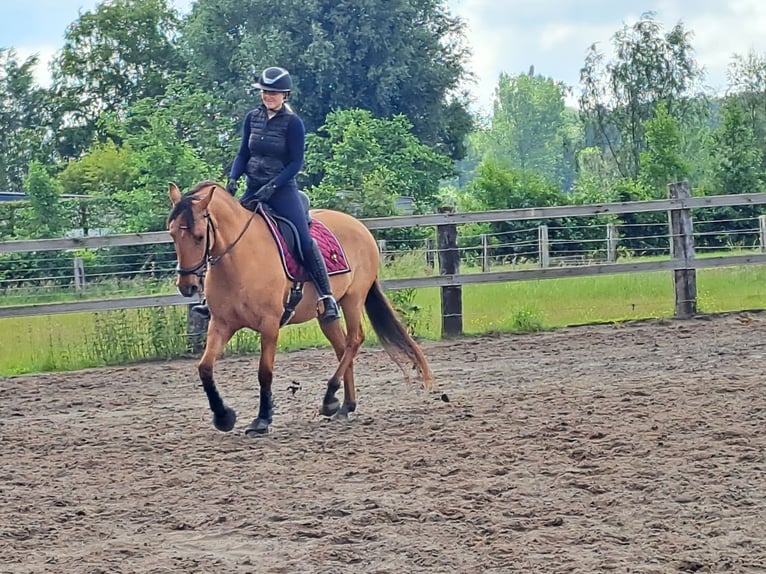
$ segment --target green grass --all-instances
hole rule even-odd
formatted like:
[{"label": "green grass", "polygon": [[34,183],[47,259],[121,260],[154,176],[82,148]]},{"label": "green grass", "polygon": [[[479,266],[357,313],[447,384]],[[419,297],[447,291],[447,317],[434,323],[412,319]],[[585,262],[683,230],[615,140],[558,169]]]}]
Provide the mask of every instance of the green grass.
[{"label": "green grass", "polygon": [[[656,272],[474,285],[463,287],[463,331],[469,335],[493,332],[532,331],[578,324],[673,317],[674,299],[671,273]],[[0,375],[73,369],[157,358],[169,358],[192,354],[185,334],[186,308],[179,306],[166,308],[0,319]],[[698,309],[702,314],[766,308],[766,266],[752,265],[740,267],[698,270]],[[412,291],[389,292],[397,307],[405,311],[408,326],[420,336],[432,339],[440,338],[441,312],[438,287]],[[280,349],[285,350],[328,345],[315,322],[285,328],[280,338]],[[253,353],[258,349],[257,334],[242,330],[230,343],[228,353]],[[375,339],[368,327],[368,342],[374,345]],[[409,276],[417,274],[407,269]]]}]

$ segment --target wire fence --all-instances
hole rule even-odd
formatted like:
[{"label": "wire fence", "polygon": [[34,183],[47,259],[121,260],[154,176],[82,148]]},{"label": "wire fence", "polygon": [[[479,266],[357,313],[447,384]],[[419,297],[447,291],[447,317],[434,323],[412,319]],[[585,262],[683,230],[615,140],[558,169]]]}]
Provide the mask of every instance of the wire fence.
[{"label": "wire fence", "polygon": [[[132,296],[174,292],[176,259],[172,243],[151,244],[91,249],[12,253],[0,255],[0,293],[3,305],[27,304],[55,300],[63,301],[102,296]],[[670,258],[672,238],[667,221],[636,223],[559,224],[544,226],[519,221],[509,228],[477,234],[469,227],[459,227],[457,248],[463,269],[502,270],[547,266],[577,266],[642,258]],[[713,253],[741,253],[748,250],[764,250],[763,226],[757,214],[752,217],[719,218],[695,222],[694,241],[697,252],[702,255]],[[399,237],[373,231],[374,235],[387,237],[378,241],[384,267],[381,275],[397,276],[397,263],[407,261],[407,276],[426,276],[437,269],[441,252],[437,246],[435,230],[427,231],[420,229],[414,237],[403,234]]]}]

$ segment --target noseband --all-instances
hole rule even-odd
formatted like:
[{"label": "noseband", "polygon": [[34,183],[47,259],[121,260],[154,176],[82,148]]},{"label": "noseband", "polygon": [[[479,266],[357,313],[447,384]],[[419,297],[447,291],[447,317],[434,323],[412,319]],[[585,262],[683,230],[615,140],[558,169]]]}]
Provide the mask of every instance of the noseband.
[{"label": "noseband", "polygon": [[[224,256],[228,254],[241,239],[253,220],[255,214],[254,210],[237,237],[219,256],[211,256],[211,247],[212,239],[215,235],[215,229],[212,220],[208,211],[205,211],[203,216],[206,220],[205,250],[201,261],[192,267],[181,267],[178,261],[176,268],[176,273],[181,276],[195,275],[200,279],[204,276],[207,265],[213,266],[218,263]],[[181,228],[186,229],[183,225]]]}]

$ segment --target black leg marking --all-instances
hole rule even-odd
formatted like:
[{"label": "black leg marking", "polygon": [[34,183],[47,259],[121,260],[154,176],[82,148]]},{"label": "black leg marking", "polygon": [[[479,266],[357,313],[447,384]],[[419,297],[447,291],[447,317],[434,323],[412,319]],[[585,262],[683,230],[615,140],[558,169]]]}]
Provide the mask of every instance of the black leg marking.
[{"label": "black leg marking", "polygon": [[261,390],[258,416],[250,424],[245,430],[246,436],[254,436],[267,434],[273,417],[273,400],[271,390],[267,391]]},{"label": "black leg marking", "polygon": [[213,413],[213,423],[216,429],[227,432],[233,429],[236,423],[237,416],[234,410],[226,406],[220,396],[214,383],[203,383],[203,388],[208,398],[210,408]]},{"label": "black leg marking", "polygon": [[340,387],[340,382],[335,379],[331,379],[328,381],[327,390],[322,404],[321,415],[329,417],[335,415],[338,411],[340,407],[340,403],[336,396],[335,396]]}]

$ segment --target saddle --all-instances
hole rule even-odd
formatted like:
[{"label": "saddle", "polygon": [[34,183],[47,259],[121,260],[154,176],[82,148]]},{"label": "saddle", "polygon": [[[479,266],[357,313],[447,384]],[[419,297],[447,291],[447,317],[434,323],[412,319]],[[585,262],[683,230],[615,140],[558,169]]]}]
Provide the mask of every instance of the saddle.
[{"label": "saddle", "polygon": [[[287,323],[294,314],[295,308],[302,298],[303,292],[303,283],[313,280],[310,274],[303,265],[303,257],[297,230],[291,221],[278,215],[264,203],[259,202],[255,208],[256,213],[264,219],[278,248],[283,268],[287,277],[293,282],[280,323],[280,327]],[[329,228],[320,221],[311,217],[309,213],[310,202],[308,196],[304,192],[299,192],[309,224],[310,235],[317,243],[326,264],[328,275],[333,275],[351,272],[345,253],[336,236]]]}]

